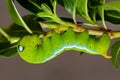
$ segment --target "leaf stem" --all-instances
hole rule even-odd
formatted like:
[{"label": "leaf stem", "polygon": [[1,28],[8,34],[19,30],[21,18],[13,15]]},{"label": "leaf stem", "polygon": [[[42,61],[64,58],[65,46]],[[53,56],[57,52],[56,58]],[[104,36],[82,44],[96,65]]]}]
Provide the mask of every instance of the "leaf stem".
[{"label": "leaf stem", "polygon": [[21,39],[18,37],[13,37],[9,36],[0,26],[0,33],[12,44],[17,42]]},{"label": "leaf stem", "polygon": [[0,33],[4,36],[9,40],[9,36],[0,26]]}]

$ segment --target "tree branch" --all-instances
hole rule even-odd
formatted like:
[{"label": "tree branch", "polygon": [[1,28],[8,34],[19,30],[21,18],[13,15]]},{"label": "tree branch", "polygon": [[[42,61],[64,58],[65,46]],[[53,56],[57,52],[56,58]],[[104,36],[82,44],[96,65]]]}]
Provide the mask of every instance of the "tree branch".
[{"label": "tree branch", "polygon": [[116,31],[101,29],[92,29],[86,28],[80,25],[69,22],[64,22],[65,25],[58,24],[50,23],[39,22],[42,27],[42,28],[46,28],[55,30],[57,33],[56,29],[57,31],[59,29],[58,33],[59,31],[63,31],[68,30],[66,29],[70,27],[73,28],[74,31],[77,32],[83,32],[84,30],[88,30],[89,34],[91,35],[100,36],[104,33],[107,33],[110,37],[111,39],[120,38],[120,31]]}]

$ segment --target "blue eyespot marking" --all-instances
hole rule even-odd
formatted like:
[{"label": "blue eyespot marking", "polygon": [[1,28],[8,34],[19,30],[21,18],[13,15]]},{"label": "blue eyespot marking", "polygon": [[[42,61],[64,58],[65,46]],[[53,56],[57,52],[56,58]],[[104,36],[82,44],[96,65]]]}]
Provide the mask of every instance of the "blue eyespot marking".
[{"label": "blue eyespot marking", "polygon": [[24,47],[20,45],[19,44],[18,49],[21,53],[24,49]]}]

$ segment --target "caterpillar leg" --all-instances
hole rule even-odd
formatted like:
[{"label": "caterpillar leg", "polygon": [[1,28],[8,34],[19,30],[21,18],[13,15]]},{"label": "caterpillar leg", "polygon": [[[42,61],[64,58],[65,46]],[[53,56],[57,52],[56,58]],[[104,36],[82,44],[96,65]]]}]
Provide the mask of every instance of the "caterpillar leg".
[{"label": "caterpillar leg", "polygon": [[104,55],[104,58],[111,59],[113,57],[111,56],[106,55],[105,57]]}]

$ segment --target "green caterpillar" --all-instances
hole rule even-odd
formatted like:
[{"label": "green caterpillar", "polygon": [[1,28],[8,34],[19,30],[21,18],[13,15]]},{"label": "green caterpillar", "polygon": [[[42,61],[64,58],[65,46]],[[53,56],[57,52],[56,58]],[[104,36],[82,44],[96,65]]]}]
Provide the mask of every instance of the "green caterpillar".
[{"label": "green caterpillar", "polygon": [[61,33],[55,33],[50,37],[46,37],[46,36],[41,39],[42,38],[40,38],[36,35],[30,35],[23,37],[18,46],[18,52],[21,58],[26,61],[30,63],[38,64],[43,63],[52,59],[59,55],[63,52],[69,50],[74,50],[87,53],[90,54],[97,55],[101,55],[105,57],[110,57],[108,56],[107,56],[107,52],[110,42],[110,38],[107,34],[103,34],[100,38],[92,37],[94,36],[89,36],[88,31],[86,30],[82,32],[75,32],[71,29],[69,29],[65,32]]}]

